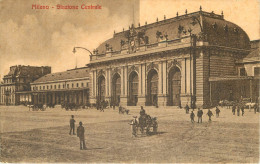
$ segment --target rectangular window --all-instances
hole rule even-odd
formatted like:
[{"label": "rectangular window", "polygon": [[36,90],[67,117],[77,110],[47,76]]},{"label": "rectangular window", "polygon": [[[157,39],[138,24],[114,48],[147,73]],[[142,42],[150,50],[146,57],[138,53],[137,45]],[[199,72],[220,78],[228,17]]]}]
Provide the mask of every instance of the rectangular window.
[{"label": "rectangular window", "polygon": [[49,86],[47,84],[47,89],[49,89]]},{"label": "rectangular window", "polygon": [[45,90],[45,86],[43,86],[43,90]]},{"label": "rectangular window", "polygon": [[245,68],[240,68],[240,76],[247,76]]},{"label": "rectangular window", "polygon": [[64,83],[63,85],[63,89],[65,87]]},{"label": "rectangular window", "polygon": [[74,85],[72,82],[72,87],[73,89]]},{"label": "rectangular window", "polygon": [[41,86],[39,88],[41,91]]},{"label": "rectangular window", "polygon": [[81,87],[84,87],[84,83],[81,83]]},{"label": "rectangular window", "polygon": [[56,89],[56,85],[54,85],[54,89]]},{"label": "rectangular window", "polygon": [[76,86],[79,87],[78,83],[77,82]]},{"label": "rectangular window", "polygon": [[255,67],[254,70],[254,76],[255,76],[259,77],[260,75],[260,67]]},{"label": "rectangular window", "polygon": [[67,88],[69,88],[69,84],[67,84]]},{"label": "rectangular window", "polygon": [[52,89],[52,85],[50,85],[50,89]]}]

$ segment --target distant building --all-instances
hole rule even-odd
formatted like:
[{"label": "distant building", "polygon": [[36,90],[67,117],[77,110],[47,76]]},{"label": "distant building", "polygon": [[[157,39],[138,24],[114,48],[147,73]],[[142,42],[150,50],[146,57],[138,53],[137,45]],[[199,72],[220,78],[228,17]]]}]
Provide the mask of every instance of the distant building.
[{"label": "distant building", "polygon": [[45,66],[40,67],[32,66],[27,66],[20,65],[16,66],[11,66],[10,69],[9,73],[3,77],[3,82],[0,84],[1,90],[0,104],[7,105],[16,105],[20,103],[20,99],[18,94],[17,93],[17,92],[26,91],[30,91],[30,82],[32,82],[37,79],[49,73],[51,73],[51,67]]},{"label": "distant building", "polygon": [[89,102],[89,71],[87,67],[83,67],[81,68],[73,69],[62,72],[53,73],[45,75],[38,79],[30,83],[30,91],[23,92],[19,92],[20,102],[28,102],[34,104],[52,104],[59,105],[63,103],[74,103],[78,105],[87,105]]}]

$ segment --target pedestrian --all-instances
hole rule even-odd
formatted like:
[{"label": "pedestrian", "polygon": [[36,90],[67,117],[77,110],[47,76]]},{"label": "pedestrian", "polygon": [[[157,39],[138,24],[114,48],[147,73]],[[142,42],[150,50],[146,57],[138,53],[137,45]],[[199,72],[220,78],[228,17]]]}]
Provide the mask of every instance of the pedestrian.
[{"label": "pedestrian", "polygon": [[237,116],[240,116],[240,106],[238,104],[237,109]]},{"label": "pedestrian", "polygon": [[189,107],[187,103],[185,107],[186,113],[187,115],[189,112]]},{"label": "pedestrian", "polygon": [[244,115],[244,106],[242,104],[241,108],[242,116]]},{"label": "pedestrian", "polygon": [[140,115],[141,116],[145,115],[145,111],[143,107],[144,106],[141,106]]},{"label": "pedestrian", "polygon": [[120,104],[119,109],[119,114],[122,113],[122,106]]},{"label": "pedestrian", "polygon": [[70,124],[70,130],[69,134],[71,135],[72,130],[73,131],[73,135],[75,135],[75,123],[76,121],[74,119],[74,115],[71,115]]},{"label": "pedestrian", "polygon": [[132,137],[136,137],[137,135],[137,119],[136,121],[137,116],[133,116],[134,119],[131,121],[130,126],[131,124]]},{"label": "pedestrian", "polygon": [[256,102],[254,105],[254,111],[255,115],[257,111],[257,106],[258,106]]},{"label": "pedestrian", "polygon": [[79,125],[79,127],[77,129],[77,136],[79,137],[80,141],[80,150],[86,150],[87,148],[85,142],[85,136],[84,135],[85,131],[83,125],[82,127],[82,123],[80,120]]},{"label": "pedestrian", "polygon": [[211,116],[213,116],[213,114],[211,110],[209,108],[207,114],[209,117],[209,122],[213,121],[211,120]]},{"label": "pedestrian", "polygon": [[235,115],[236,107],[235,103],[232,108],[232,112],[234,116]]},{"label": "pedestrian", "polygon": [[217,106],[216,109],[216,117],[219,117],[220,110]]},{"label": "pedestrian", "polygon": [[195,115],[193,111],[192,111],[190,115],[191,121],[192,123],[196,122],[194,120]]},{"label": "pedestrian", "polygon": [[112,107],[113,105],[113,110],[115,110],[115,102],[113,102]]},{"label": "pedestrian", "polygon": [[202,124],[202,118],[203,112],[199,107],[198,110],[197,115],[198,119],[198,123],[201,122]]}]

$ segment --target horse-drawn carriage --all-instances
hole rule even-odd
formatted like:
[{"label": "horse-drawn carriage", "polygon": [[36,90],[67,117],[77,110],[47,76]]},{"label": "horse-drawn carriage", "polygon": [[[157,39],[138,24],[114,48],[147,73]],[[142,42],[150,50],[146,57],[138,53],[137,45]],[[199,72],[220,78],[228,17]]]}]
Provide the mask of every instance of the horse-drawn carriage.
[{"label": "horse-drawn carriage", "polygon": [[[138,129],[140,129],[141,134],[151,135],[149,134],[153,133],[153,134],[157,133],[158,126],[157,119],[156,117],[151,117],[150,115],[144,114],[145,115],[141,115],[137,121],[136,117],[137,118],[136,116],[132,122],[134,123],[131,124],[133,127],[136,134],[138,133]],[[152,128],[152,132],[151,130]]]},{"label": "horse-drawn carriage", "polygon": [[31,108],[32,110],[33,111],[39,111],[39,110],[41,111],[45,111],[47,107],[45,104],[36,104],[32,105],[27,105],[28,109],[29,107],[29,112]]},{"label": "horse-drawn carriage", "polygon": [[129,114],[129,110],[121,106],[119,108],[119,114],[127,114],[128,115]]}]

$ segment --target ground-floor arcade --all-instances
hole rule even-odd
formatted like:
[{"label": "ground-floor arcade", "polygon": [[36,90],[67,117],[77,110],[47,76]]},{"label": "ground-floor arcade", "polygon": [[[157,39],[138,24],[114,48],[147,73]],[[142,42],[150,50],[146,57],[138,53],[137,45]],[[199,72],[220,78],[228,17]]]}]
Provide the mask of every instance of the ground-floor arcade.
[{"label": "ground-floor arcade", "polygon": [[126,106],[184,106],[187,104],[191,105],[191,102],[193,90],[193,75],[189,72],[193,70],[190,66],[190,61],[186,59],[180,59],[169,62],[159,62],[135,65],[130,66],[126,66],[104,70],[92,71],[92,93],[90,99],[91,103],[96,103],[99,101],[107,101],[112,104]]},{"label": "ground-floor arcade", "polygon": [[77,105],[88,105],[89,103],[89,93],[88,89],[75,89],[73,90],[47,91],[46,92],[42,91],[25,92],[21,92],[19,93],[20,103],[39,104],[47,104],[60,105],[64,103],[73,103]]}]

